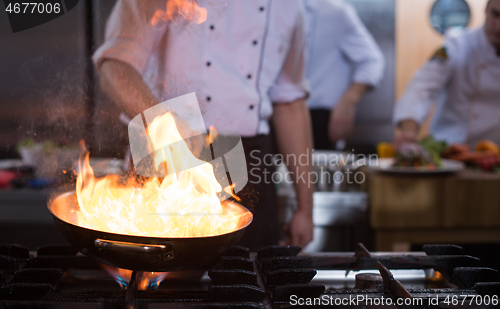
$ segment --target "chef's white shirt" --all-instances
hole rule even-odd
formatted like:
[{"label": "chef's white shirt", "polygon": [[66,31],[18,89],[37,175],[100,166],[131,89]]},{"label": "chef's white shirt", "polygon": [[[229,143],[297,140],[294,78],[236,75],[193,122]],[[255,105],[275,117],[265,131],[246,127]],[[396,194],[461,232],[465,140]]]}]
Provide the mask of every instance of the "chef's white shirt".
[{"label": "chef's white shirt", "polygon": [[447,57],[434,57],[418,71],[403,96],[395,107],[394,120],[395,124],[406,119],[413,119],[419,123],[423,122],[434,101],[438,102],[437,108],[431,124],[430,133],[438,140],[445,140],[449,143],[467,143],[474,146],[479,140],[488,139],[500,144],[500,58],[492,44],[488,41],[483,27],[476,29],[468,30],[463,34],[457,37],[447,39],[445,43]]},{"label": "chef's white shirt", "polygon": [[152,27],[151,18],[156,10],[166,10],[166,0],[144,1],[118,0],[107,22],[104,44],[95,52],[93,59],[97,70],[105,59],[115,59],[129,64],[139,72],[155,96],[162,101],[192,92],[196,93],[206,126],[236,132],[246,137],[269,133],[268,121],[273,112],[272,103],[288,103],[307,96],[309,88],[304,76],[305,58],[305,40],[303,26],[303,6],[299,0],[280,0],[228,1],[196,0],[198,5],[207,9],[207,20],[199,25],[189,22],[178,16],[171,22],[163,21]]},{"label": "chef's white shirt", "polygon": [[306,70],[306,75],[311,85],[311,94],[308,100],[308,106],[312,109],[332,109],[352,83],[358,83],[372,86],[376,86],[383,77],[385,66],[385,59],[379,47],[358,16],[355,10],[350,4],[335,0],[304,0],[305,9],[307,53]]}]

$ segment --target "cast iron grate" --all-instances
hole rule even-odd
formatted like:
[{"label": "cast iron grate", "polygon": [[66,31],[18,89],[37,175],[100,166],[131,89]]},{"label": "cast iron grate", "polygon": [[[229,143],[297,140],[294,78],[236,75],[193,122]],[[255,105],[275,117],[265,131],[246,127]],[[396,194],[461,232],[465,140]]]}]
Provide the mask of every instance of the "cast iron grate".
[{"label": "cast iron grate", "polygon": [[[119,288],[116,284],[114,289],[95,290],[87,288],[64,290],[59,288],[68,273],[75,272],[88,273],[105,272],[100,265],[80,254],[70,246],[49,246],[38,248],[37,253],[31,255],[26,247],[15,245],[0,245],[0,308],[125,308],[127,291]],[[265,292],[258,285],[257,278],[248,248],[234,246],[207,272],[211,281],[208,288],[200,290],[177,290],[173,291],[157,290],[139,290],[134,293],[136,308],[197,308],[201,309],[210,308],[265,308],[264,304]]]},{"label": "cast iron grate", "polygon": [[[479,259],[466,255],[461,247],[454,245],[425,245],[423,253],[371,253],[362,244],[358,244],[355,252],[349,253],[328,253],[299,255],[300,247],[273,246],[260,249],[257,255],[257,263],[268,293],[274,308],[289,308],[294,307],[291,303],[291,297],[306,299],[317,299],[324,296],[336,299],[347,298],[353,295],[369,294],[373,297],[389,297],[395,301],[399,298],[404,299],[418,297],[423,299],[422,306],[410,306],[402,305],[398,308],[434,308],[428,304],[431,296],[437,296],[440,302],[436,308],[460,308],[456,306],[443,304],[447,296],[457,296],[460,300],[460,295],[500,296],[500,273],[493,269],[481,267]],[[378,290],[340,289],[330,289],[326,290],[324,285],[311,283],[318,270],[372,270],[378,268],[383,280],[383,287]],[[411,269],[433,269],[443,275],[450,282],[458,287],[451,289],[407,289],[398,280],[394,279],[390,269],[396,270]],[[348,308],[364,308],[365,304],[357,304],[360,306],[342,306]],[[492,304],[479,306],[478,308],[497,308]]]}]

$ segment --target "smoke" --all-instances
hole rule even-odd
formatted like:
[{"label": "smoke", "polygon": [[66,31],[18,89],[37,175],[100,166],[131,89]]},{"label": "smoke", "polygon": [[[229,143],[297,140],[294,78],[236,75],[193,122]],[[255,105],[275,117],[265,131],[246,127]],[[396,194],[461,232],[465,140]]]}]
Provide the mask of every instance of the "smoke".
[{"label": "smoke", "polygon": [[12,96],[22,96],[22,115],[18,115],[20,120],[19,133],[19,138],[32,137],[39,141],[49,139],[56,142],[75,142],[83,138],[85,125],[91,115],[87,112],[88,89],[85,72],[87,63],[75,57],[66,57],[62,59],[38,57],[25,61],[20,70],[20,74],[22,82],[21,86],[11,91]]}]

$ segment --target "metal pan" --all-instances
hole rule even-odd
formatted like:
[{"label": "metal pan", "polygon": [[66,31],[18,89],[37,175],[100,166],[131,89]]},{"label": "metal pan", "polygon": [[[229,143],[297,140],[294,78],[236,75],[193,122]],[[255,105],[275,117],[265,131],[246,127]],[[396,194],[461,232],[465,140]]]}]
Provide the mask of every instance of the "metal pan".
[{"label": "metal pan", "polygon": [[[170,238],[135,236],[105,232],[82,227],[77,224],[77,212],[79,208],[75,192],[67,192],[56,197],[48,203],[48,209],[53,216],[57,225],[68,242],[88,257],[111,266],[138,271],[154,271],[161,272],[176,271],[197,268],[215,262],[219,257],[239,240],[245,229],[252,221],[252,216],[242,223],[238,229],[232,232],[215,236],[184,238]],[[233,202],[226,202],[225,206],[240,211],[248,211],[245,207]]]}]

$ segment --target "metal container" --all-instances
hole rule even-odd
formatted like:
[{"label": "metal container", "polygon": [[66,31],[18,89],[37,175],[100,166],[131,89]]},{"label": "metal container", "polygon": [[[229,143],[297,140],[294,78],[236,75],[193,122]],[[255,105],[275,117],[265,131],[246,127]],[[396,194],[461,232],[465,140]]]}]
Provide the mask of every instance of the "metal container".
[{"label": "metal container", "polygon": [[[346,251],[353,250],[352,246],[356,243],[365,241],[366,230],[368,226],[368,201],[366,192],[315,192],[313,195],[313,214],[314,232],[313,241],[306,246],[303,250],[305,252],[315,252]],[[282,225],[288,225],[296,207],[296,197],[287,196],[280,195],[278,199],[279,218]]]},{"label": "metal container", "polygon": [[353,181],[348,181],[348,178],[352,178],[350,174],[353,169],[352,165],[355,161],[355,156],[353,153],[337,151],[322,151],[315,150],[312,157],[313,171],[318,177],[317,181],[315,184],[315,191],[348,191],[353,189],[357,184]]},{"label": "metal container", "polygon": [[[313,210],[314,238],[312,242],[303,249],[307,252],[336,251],[344,251],[353,250],[352,245],[356,243],[365,241],[366,230],[368,225],[367,214],[368,205],[366,192],[360,192],[360,183],[348,181],[347,176],[352,178],[358,167],[355,161],[356,157],[353,153],[330,151],[314,151],[313,156],[313,173],[317,175],[317,180],[314,184],[315,190],[313,197]],[[275,178],[284,180],[277,184],[278,192],[278,214],[281,225],[288,225],[296,207],[296,194],[292,183],[285,176],[289,170],[281,164],[276,171],[283,175]]]}]

